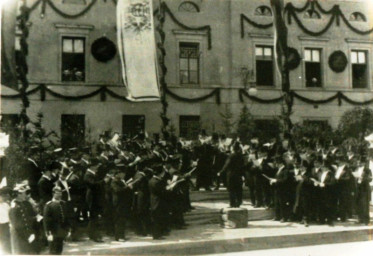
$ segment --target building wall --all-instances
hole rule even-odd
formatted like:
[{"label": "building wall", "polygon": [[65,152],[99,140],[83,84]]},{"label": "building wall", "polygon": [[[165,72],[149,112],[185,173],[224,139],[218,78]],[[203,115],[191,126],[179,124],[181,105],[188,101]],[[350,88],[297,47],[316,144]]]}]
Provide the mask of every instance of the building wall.
[{"label": "building wall", "polygon": [[[241,39],[240,14],[244,14],[258,23],[265,24],[272,22],[272,17],[262,17],[254,14],[255,9],[261,5],[270,5],[268,0],[193,0],[200,8],[200,13],[187,13],[177,11],[182,0],[166,0],[167,5],[178,20],[190,27],[211,25],[212,49],[208,49],[207,34],[202,31],[196,32],[183,29],[176,24],[167,15],[164,30],[167,36],[165,41],[167,74],[166,80],[170,90],[184,97],[191,98],[205,95],[215,88],[221,88],[221,105],[216,104],[214,97],[198,103],[185,103],[166,96],[169,103],[168,116],[178,132],[179,130],[179,116],[184,115],[200,115],[202,127],[210,131],[223,131],[221,114],[229,107],[236,119],[243,105],[238,96],[238,89],[243,88],[241,72],[242,68],[255,71],[255,44],[273,45],[273,28],[259,29],[245,23],[245,36]],[[75,19],[67,19],[55,14],[48,5],[45,14],[41,19],[41,4],[32,13],[30,18],[29,55],[27,59],[29,66],[28,78],[33,87],[44,83],[51,89],[65,95],[83,95],[104,85],[124,96],[125,90],[121,86],[120,63],[118,54],[107,63],[101,63],[95,60],[90,52],[90,46],[98,37],[105,36],[116,43],[116,8],[112,1],[99,1],[82,17]],[[302,57],[305,46],[322,48],[322,70],[323,88],[305,88],[304,61],[290,73],[291,88],[301,95],[314,99],[324,99],[333,95],[338,91],[342,91],[349,97],[360,101],[372,98],[373,76],[371,65],[373,58],[373,34],[361,35],[354,33],[342,23],[338,28],[334,23],[328,32],[318,37],[312,37],[303,33],[294,21],[289,27],[289,46],[296,48]],[[121,131],[123,114],[144,114],[146,119],[145,129],[150,133],[160,132],[161,122],[159,115],[161,108],[160,102],[134,103],[117,100],[107,95],[106,101],[101,101],[100,96],[78,101],[61,100],[48,94],[45,101],[40,101],[40,94],[30,95],[31,103],[28,113],[33,119],[39,111],[44,113],[45,126],[59,132],[61,114],[86,114],[86,127],[94,139],[103,130]],[[80,35],[86,37],[86,82],[61,82],[61,36]],[[351,67],[350,63],[343,73],[335,73],[328,66],[328,56],[336,50],[341,50],[349,57],[351,49],[363,49],[368,51],[369,81],[368,89],[352,89]],[[201,81],[199,85],[180,85],[178,73],[178,42],[200,42]],[[353,106],[344,101],[340,107],[337,100],[323,105],[310,105],[295,99],[292,118],[294,122],[301,122],[305,119],[314,119],[327,120],[335,128],[342,114]],[[319,1],[325,9],[329,9],[335,4],[339,4],[347,19],[353,11],[359,11],[365,14],[369,22],[356,22],[352,24],[363,31],[373,27],[372,5],[367,6],[369,1]],[[280,104],[261,104],[245,99],[245,103],[257,119],[268,119],[280,114],[281,110]],[[281,89],[277,79],[276,87],[264,87],[257,85],[258,97],[269,99],[281,96]],[[302,14],[297,14],[309,30],[317,31],[324,27],[329,20],[329,16],[324,14],[320,20],[305,20]],[[1,99],[1,113],[19,113],[21,101],[13,99]],[[77,13],[85,5],[63,4],[61,0],[55,0],[56,6],[67,13]],[[294,7],[304,6],[305,0],[293,0]],[[7,88],[3,88],[2,94],[13,94]],[[37,0],[27,1],[29,6]],[[160,1],[154,1],[156,9]]]}]

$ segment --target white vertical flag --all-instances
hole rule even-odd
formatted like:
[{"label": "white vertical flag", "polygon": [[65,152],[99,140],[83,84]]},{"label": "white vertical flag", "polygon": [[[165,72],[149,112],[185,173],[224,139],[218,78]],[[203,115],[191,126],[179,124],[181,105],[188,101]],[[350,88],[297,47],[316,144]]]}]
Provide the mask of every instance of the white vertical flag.
[{"label": "white vertical flag", "polygon": [[123,81],[128,91],[128,99],[134,101],[142,101],[159,100],[160,96],[157,63],[155,38],[153,16],[152,0],[118,0],[117,7],[117,32],[118,48],[121,60]]}]

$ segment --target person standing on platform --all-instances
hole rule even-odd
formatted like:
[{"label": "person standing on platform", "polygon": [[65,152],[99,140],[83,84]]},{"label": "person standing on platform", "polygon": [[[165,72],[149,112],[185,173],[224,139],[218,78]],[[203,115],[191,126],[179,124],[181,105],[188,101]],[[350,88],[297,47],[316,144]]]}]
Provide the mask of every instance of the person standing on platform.
[{"label": "person standing on platform", "polygon": [[[369,168],[369,161],[366,161],[366,163],[364,166],[360,167],[361,169],[360,174],[358,170],[357,185],[357,212],[359,223],[363,223],[366,225],[368,225],[370,221],[370,215],[369,211],[371,196],[371,191],[370,184],[369,184],[372,180],[372,174],[370,169]],[[367,159],[362,159],[365,160]]]},{"label": "person standing on platform", "polygon": [[222,172],[227,172],[227,188],[229,192],[230,203],[230,207],[239,208],[242,203],[242,188],[243,184],[244,172],[243,165],[244,167],[245,161],[243,155],[241,151],[240,143],[236,142],[233,147],[233,152],[228,158],[225,163],[224,167],[222,169],[218,174],[220,176]]},{"label": "person standing on platform", "polygon": [[165,210],[167,207],[165,199],[166,189],[166,182],[162,179],[163,165],[158,165],[153,168],[154,172],[153,177],[149,180],[150,200],[151,219],[152,223],[152,231],[153,239],[157,240],[162,239],[166,232],[166,228],[164,225],[165,221],[164,219],[166,214]]},{"label": "person standing on platform", "polygon": [[44,208],[44,230],[49,243],[49,253],[54,255],[58,255],[62,254],[63,248],[63,242],[65,238],[70,236],[70,228],[71,228],[68,208],[65,201],[61,201],[62,195],[62,189],[57,186],[53,188],[53,197],[51,201],[47,202]]}]

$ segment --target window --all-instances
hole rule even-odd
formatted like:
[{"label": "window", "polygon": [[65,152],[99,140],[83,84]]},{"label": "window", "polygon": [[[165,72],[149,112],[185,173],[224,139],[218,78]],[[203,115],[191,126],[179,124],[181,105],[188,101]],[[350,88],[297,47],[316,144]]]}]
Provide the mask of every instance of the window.
[{"label": "window", "polygon": [[85,115],[69,114],[64,114],[62,115],[61,116],[61,144],[62,148],[71,148],[84,145],[85,139]]},{"label": "window", "polygon": [[258,119],[253,122],[255,122],[256,132],[254,135],[260,139],[262,141],[268,141],[273,138],[277,137],[280,131],[280,125],[278,121],[274,119]]},{"label": "window", "polygon": [[367,78],[368,78],[367,57],[367,53],[366,51],[356,50],[352,50],[351,53],[352,76],[352,78],[353,82],[351,87],[356,88],[367,88],[368,82]]},{"label": "window", "polygon": [[351,14],[350,17],[350,21],[365,22],[366,22],[366,18],[365,15],[359,12],[355,12]]},{"label": "window", "polygon": [[192,2],[188,1],[181,3],[178,9],[179,12],[191,12],[195,13],[200,11],[198,5]]},{"label": "window", "polygon": [[198,136],[200,129],[200,117],[198,116],[180,116],[179,123],[180,133],[180,137],[187,139],[194,139],[198,138]]},{"label": "window", "polygon": [[256,60],[256,81],[257,85],[266,86],[273,86],[274,84],[274,77],[273,56],[273,47],[271,46],[256,46],[255,50]]},{"label": "window", "polygon": [[255,15],[262,16],[272,16],[272,10],[267,6],[266,6],[262,5],[264,6],[259,6],[259,7],[255,9]]},{"label": "window", "polygon": [[85,38],[63,37],[62,40],[62,81],[85,81]]},{"label": "window", "polygon": [[199,84],[199,43],[186,43],[180,42],[179,46],[180,50],[179,60],[180,62],[180,83],[183,84]]},{"label": "window", "polygon": [[319,49],[306,48],[304,56],[305,64],[306,88],[307,87],[321,87],[322,85],[321,72],[321,50]]},{"label": "window", "polygon": [[143,115],[123,115],[122,120],[122,133],[127,135],[129,137],[133,137],[142,131],[143,133],[145,130],[145,116]]},{"label": "window", "polygon": [[304,15],[304,18],[309,19],[321,19],[321,16],[317,11],[313,10],[307,10]]},{"label": "window", "polygon": [[63,0],[64,5],[65,3],[68,4],[86,4],[86,0]]},{"label": "window", "polygon": [[330,128],[330,127],[327,120],[307,120],[309,119],[305,120],[304,119],[303,124],[304,126],[308,126],[313,127],[320,130],[325,130]]}]

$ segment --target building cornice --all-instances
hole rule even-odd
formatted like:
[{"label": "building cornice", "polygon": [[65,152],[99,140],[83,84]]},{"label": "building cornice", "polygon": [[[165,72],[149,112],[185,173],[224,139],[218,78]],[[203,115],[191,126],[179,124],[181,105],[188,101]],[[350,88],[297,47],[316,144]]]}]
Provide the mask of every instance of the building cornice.
[{"label": "building cornice", "polygon": [[70,24],[60,23],[56,23],[54,24],[55,28],[59,29],[63,29],[78,30],[93,30],[94,28],[94,26],[92,25],[76,24]]},{"label": "building cornice", "polygon": [[359,39],[351,38],[347,38],[344,40],[348,43],[352,43],[367,44],[373,44],[373,40],[365,39]]},{"label": "building cornice", "polygon": [[269,34],[253,33],[248,33],[248,36],[252,38],[257,38],[268,39],[272,39],[274,38],[273,34]]},{"label": "building cornice", "polygon": [[323,42],[327,42],[331,39],[330,38],[324,37],[316,37],[302,36],[298,36],[298,39],[301,41],[310,41]]},{"label": "building cornice", "polygon": [[188,35],[197,36],[195,35],[202,36],[206,36],[208,35],[207,31],[199,31],[183,30],[174,30],[176,29],[172,30],[173,34],[176,35]]}]

